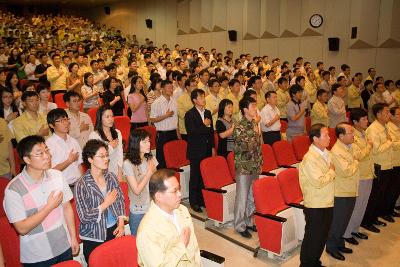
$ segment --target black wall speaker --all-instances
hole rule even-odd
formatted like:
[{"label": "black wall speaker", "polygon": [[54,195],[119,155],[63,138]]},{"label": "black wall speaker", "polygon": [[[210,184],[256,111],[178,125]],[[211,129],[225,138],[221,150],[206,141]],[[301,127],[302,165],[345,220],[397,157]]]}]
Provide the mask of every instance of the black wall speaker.
[{"label": "black wall speaker", "polygon": [[145,20],[146,26],[147,28],[152,29],[152,20],[151,19],[147,19]]},{"label": "black wall speaker", "polygon": [[336,38],[328,38],[329,46],[329,51],[339,51],[339,43],[340,39],[335,37]]},{"label": "black wall speaker", "polygon": [[110,15],[111,11],[110,7],[109,6],[105,6],[104,9],[104,11],[106,15]]},{"label": "black wall speaker", "polygon": [[237,31],[235,30],[229,30],[228,32],[229,40],[232,41],[237,41]]},{"label": "black wall speaker", "polygon": [[356,27],[352,27],[351,35],[351,39],[356,39],[357,37],[357,32],[358,28]]}]

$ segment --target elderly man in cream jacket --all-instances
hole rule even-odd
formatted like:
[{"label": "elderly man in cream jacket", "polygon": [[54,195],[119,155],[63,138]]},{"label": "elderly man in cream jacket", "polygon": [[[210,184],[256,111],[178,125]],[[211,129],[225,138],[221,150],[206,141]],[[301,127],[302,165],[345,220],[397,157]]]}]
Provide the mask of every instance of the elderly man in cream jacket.
[{"label": "elderly man in cream jacket", "polygon": [[326,242],[333,215],[334,195],[334,190],[335,168],[332,162],[332,154],[326,149],[329,145],[330,140],[328,130],[323,124],[316,124],[311,126],[309,137],[312,144],[299,166],[299,174],[300,184],[304,200],[304,213],[306,222],[304,239],[302,243],[300,255],[301,267],[310,266],[321,266],[320,258]]},{"label": "elderly man in cream jacket", "polygon": [[346,248],[343,237],[354,208],[358,193],[359,177],[359,162],[354,158],[353,153],[352,144],[354,141],[354,131],[352,126],[347,123],[340,123],[336,126],[335,130],[337,141],[331,150],[336,172],[335,183],[335,193],[333,218],[326,245],[326,250],[329,255],[338,260],[345,260],[345,257],[340,253],[352,253],[351,248]]},{"label": "elderly man in cream jacket", "polygon": [[200,253],[191,217],[186,207],[180,205],[181,195],[179,183],[174,175],[174,171],[166,169],[160,169],[153,174],[149,183],[149,190],[152,201],[149,209],[139,225],[137,236],[138,262],[140,266],[145,266],[149,267],[158,266],[201,266],[201,262]]}]

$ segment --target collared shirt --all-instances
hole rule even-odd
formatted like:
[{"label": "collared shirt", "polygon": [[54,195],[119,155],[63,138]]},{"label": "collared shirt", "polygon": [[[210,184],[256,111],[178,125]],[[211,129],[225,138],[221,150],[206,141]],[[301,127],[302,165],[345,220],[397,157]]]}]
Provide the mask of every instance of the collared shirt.
[{"label": "collared shirt", "polygon": [[359,167],[360,169],[360,179],[372,179],[374,170],[373,169],[373,163],[371,157],[371,151],[372,147],[367,141],[365,131],[360,131],[353,127],[354,131],[354,142],[352,146],[353,150],[353,155],[355,159],[359,161],[360,165]]},{"label": "collared shirt", "polygon": [[240,94],[237,98],[231,91],[226,97],[226,99],[228,99],[232,101],[233,103],[233,112],[232,117],[234,121],[240,121],[242,115],[239,108]]},{"label": "collared shirt", "polygon": [[[92,121],[88,114],[81,112],[78,113],[78,116],[75,116],[71,111],[67,109],[66,111],[70,120],[70,128],[69,135],[77,140],[81,148],[85,145],[89,137],[89,135],[93,130],[94,129]],[[81,132],[80,127],[81,123],[84,123],[89,125],[89,129]]]},{"label": "collared shirt", "polygon": [[266,126],[266,124],[273,120],[276,115],[280,116],[280,112],[278,108],[276,107],[277,106],[273,107],[272,106],[268,104],[263,107],[260,113],[261,119],[261,129],[263,132],[274,131],[280,131],[281,128],[281,124],[279,119],[269,126]]},{"label": "collared shirt", "polygon": [[259,174],[262,166],[263,162],[261,151],[261,138],[259,133],[257,132],[259,128],[257,124],[254,120],[250,121],[244,116],[235,127],[233,132],[234,148],[233,147],[235,166],[237,175],[242,174]]},{"label": "collared shirt", "polygon": [[328,151],[327,149],[322,150],[317,147],[313,144],[309,147],[312,149],[322,156],[326,162],[330,165],[331,164],[329,156]]},{"label": "collared shirt", "polygon": [[205,118],[205,111],[204,107],[201,111],[197,106],[196,109],[199,113],[201,117],[203,122],[204,122]]},{"label": "collared shirt", "polygon": [[156,204],[154,203],[156,208],[159,210],[163,217],[164,217],[168,220],[172,222],[176,228],[179,234],[181,232],[181,228],[179,224],[177,216],[175,211],[174,209],[173,214],[170,214],[163,210]]},{"label": "collared shirt", "polygon": [[392,163],[394,167],[399,167],[400,165],[400,127],[390,121],[389,123],[388,121],[387,127],[390,135],[392,139],[393,145],[393,150]]},{"label": "collared shirt", "polygon": [[71,151],[77,152],[79,153],[79,157],[77,161],[75,161],[66,167],[62,172],[63,176],[66,180],[68,184],[73,185],[81,176],[81,172],[79,167],[82,162],[82,150],[77,141],[73,138],[67,134],[67,139],[65,140],[56,134],[54,132],[53,135],[46,140],[46,144],[50,151],[51,155],[52,167],[53,167],[67,160]]},{"label": "collared shirt", "polygon": [[[221,102],[221,98],[217,95],[218,96],[213,96],[215,95],[211,93],[205,98],[206,102],[206,106],[205,108],[211,111],[211,113],[216,109],[218,110],[219,104]],[[212,114],[213,122],[214,130],[215,128],[216,122],[218,118],[218,112],[217,110],[214,114]]]},{"label": "collared shirt", "polygon": [[382,125],[377,119],[367,128],[366,133],[367,139],[371,140],[373,144],[372,153],[371,152],[372,159],[374,163],[380,165],[382,170],[390,170],[393,166],[391,161],[393,150],[393,142],[387,138],[389,133],[388,130],[387,125]]},{"label": "collared shirt", "polygon": [[346,114],[345,103],[343,99],[334,95],[333,95],[331,99],[328,101],[329,119],[329,127],[331,128],[335,128],[337,124],[341,123],[342,122],[347,122]]},{"label": "collared shirt", "polygon": [[311,125],[318,124],[316,123],[321,123],[326,126],[330,125],[329,124],[328,108],[327,104],[323,103],[319,101],[316,101],[313,106],[311,110]]},{"label": "collared shirt", "polygon": [[290,96],[288,90],[285,91],[280,88],[278,88],[276,92],[277,94],[277,106],[280,112],[281,118],[287,118],[287,105],[290,100]]},{"label": "collared shirt", "polygon": [[31,135],[37,135],[41,127],[46,128],[48,127],[47,122],[46,115],[42,114],[43,113],[38,113],[36,119],[31,116],[28,112],[24,112],[24,113],[13,121],[14,132],[17,142],[21,140],[25,137]]},{"label": "collared shirt", "polygon": [[186,112],[190,110],[193,106],[193,102],[191,101],[190,94],[187,92],[186,92],[181,96],[179,97],[177,101],[178,109],[178,120],[179,132],[182,134],[187,134],[187,132],[185,126],[185,120],[184,120]]},{"label": "collared shirt", "polygon": [[[19,222],[38,212],[47,204],[47,199],[52,191],[63,193],[63,204],[68,202],[73,198],[71,190],[59,171],[51,169],[44,172],[44,176],[40,181],[36,181],[30,176],[24,167],[24,170],[11,181],[7,186],[5,190],[4,207],[6,214],[10,223]],[[63,211],[63,206],[60,205],[54,209],[33,229],[25,235],[20,235],[20,259],[22,263],[34,263],[47,260],[58,256],[70,248],[70,236],[67,227]]]},{"label": "collared shirt", "polygon": [[[69,72],[67,68],[61,65],[58,68],[53,65],[54,66],[50,66],[47,70],[47,79],[50,83],[51,91],[56,90],[65,90],[67,89],[66,82]],[[59,70],[63,71],[63,75],[59,76]]]},{"label": "collared shirt", "polygon": [[152,103],[151,108],[150,117],[152,118],[156,118],[165,115],[168,110],[174,112],[174,114],[170,117],[164,119],[164,120],[157,122],[154,123],[155,127],[156,127],[157,131],[166,131],[175,130],[177,127],[178,121],[177,110],[178,112],[177,104],[174,98],[172,97],[171,96],[169,100],[164,96],[162,95],[159,97]]}]

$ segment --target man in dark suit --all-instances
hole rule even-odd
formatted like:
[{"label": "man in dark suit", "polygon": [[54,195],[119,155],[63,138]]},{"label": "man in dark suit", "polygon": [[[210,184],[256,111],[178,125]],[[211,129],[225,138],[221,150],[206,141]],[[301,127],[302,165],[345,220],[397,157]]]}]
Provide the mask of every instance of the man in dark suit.
[{"label": "man in dark suit", "polygon": [[196,89],[191,92],[191,99],[194,105],[195,106],[185,113],[185,125],[187,132],[187,157],[190,162],[189,200],[192,209],[197,212],[202,212],[201,206],[204,206],[204,202],[202,194],[202,189],[204,186],[200,171],[200,163],[203,159],[211,156],[215,154],[214,147],[214,133],[211,112],[205,108],[205,92],[200,89]]}]

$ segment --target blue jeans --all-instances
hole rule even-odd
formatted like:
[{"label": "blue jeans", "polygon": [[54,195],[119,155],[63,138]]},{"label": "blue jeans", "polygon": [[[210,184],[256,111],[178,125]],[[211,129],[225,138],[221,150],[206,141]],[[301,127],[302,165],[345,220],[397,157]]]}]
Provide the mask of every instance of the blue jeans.
[{"label": "blue jeans", "polygon": [[139,225],[141,221],[144,216],[144,214],[134,214],[131,212],[130,211],[129,220],[129,228],[130,226],[131,235],[136,236]]},{"label": "blue jeans", "polygon": [[72,255],[72,251],[70,247],[69,249],[64,252],[58,256],[55,257],[45,261],[34,263],[23,263],[23,266],[26,267],[49,267],[58,263],[60,263],[64,261],[72,260],[73,259]]}]

